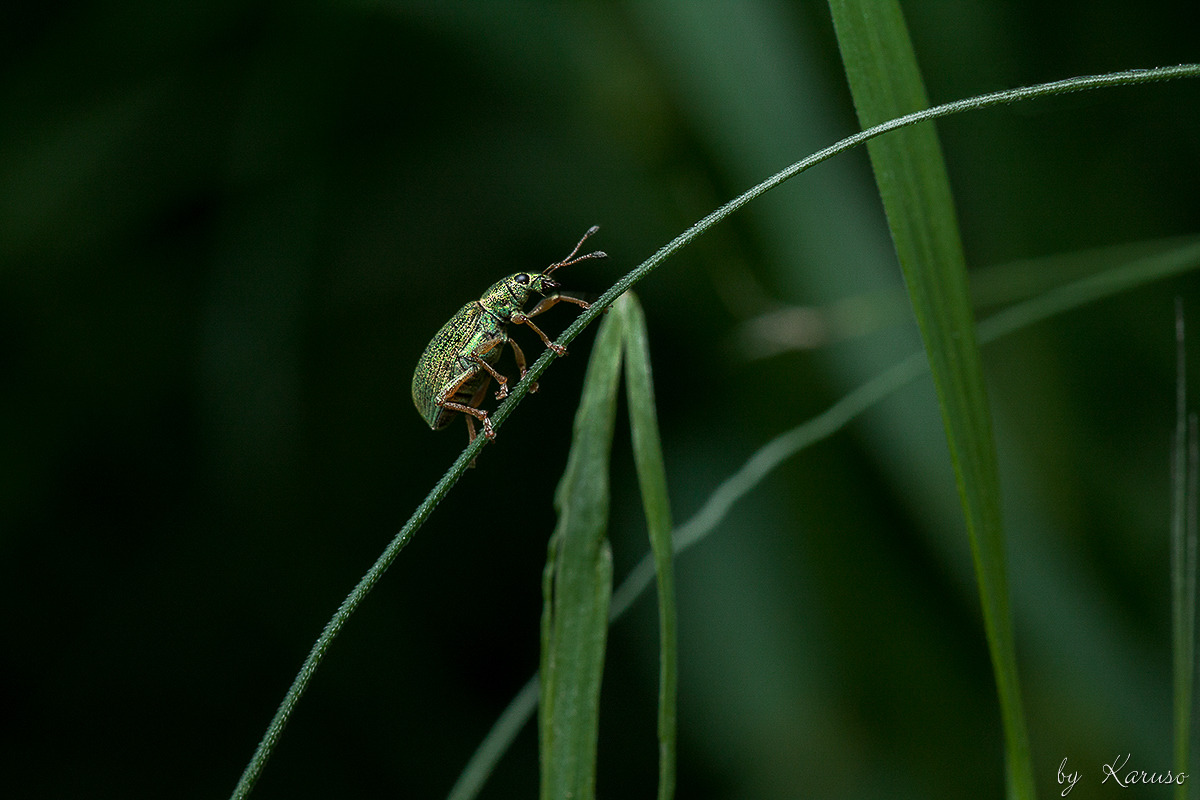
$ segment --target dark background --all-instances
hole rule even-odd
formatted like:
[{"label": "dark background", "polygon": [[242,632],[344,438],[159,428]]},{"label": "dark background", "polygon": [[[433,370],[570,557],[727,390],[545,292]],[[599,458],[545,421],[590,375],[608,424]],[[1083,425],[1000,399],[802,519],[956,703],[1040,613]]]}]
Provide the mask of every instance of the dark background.
[{"label": "dark background", "polygon": [[[557,261],[592,223],[609,257],[560,272],[565,287],[596,294],[698,218],[770,173],[858,129],[822,3],[659,1],[633,4],[447,3],[13,3],[0,13],[0,417],[0,792],[9,797],[220,797],[228,795],[320,627],[466,443],[462,426],[431,433],[410,404],[411,369],[434,330],[499,276]],[[926,378],[772,474],[705,543],[680,558],[680,797],[1002,797],[1000,724],[964,529],[932,389]],[[1085,775],[1073,797],[1102,796],[1100,764],[1128,751],[1139,769],[1170,768],[1169,444],[1174,412],[1173,297],[1182,296],[1194,320],[1200,282],[1188,275],[1139,289],[1036,326],[985,350],[1006,496],[1016,628],[1038,780],[1049,797],[1063,756]],[[256,797],[441,797],[537,660],[541,568],[591,335],[578,338],[403,553],[333,646],[256,790]],[[920,344],[910,315],[866,325],[869,334],[816,350],[751,359],[738,324],[777,303],[829,306],[847,298],[892,297],[901,282],[864,151],[824,164],[739,212],[642,282],[675,517],[684,522],[717,485],[769,439],[809,417]],[[1075,95],[958,116],[939,123],[971,267],[1200,231],[1200,82],[1179,82]],[[904,3],[932,102],[1082,74],[1200,61],[1196,3],[1034,2]],[[613,630],[602,705],[600,796],[653,797],[655,780],[656,613],[646,598]],[[618,427],[612,536],[619,577],[647,550],[624,428]],[[537,788],[536,732],[528,726],[483,796],[532,797]],[[554,336],[574,314],[562,306],[538,320]],[[532,334],[515,333],[531,357],[542,349]]]}]

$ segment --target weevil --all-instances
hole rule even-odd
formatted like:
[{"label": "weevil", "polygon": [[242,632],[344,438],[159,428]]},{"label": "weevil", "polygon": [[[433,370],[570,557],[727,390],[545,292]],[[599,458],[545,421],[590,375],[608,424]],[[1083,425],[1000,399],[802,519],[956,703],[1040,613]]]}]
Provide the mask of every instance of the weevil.
[{"label": "weevil", "polygon": [[[466,421],[470,442],[477,436],[473,420],[479,421],[488,440],[496,435],[487,411],[480,407],[493,378],[500,384],[495,399],[502,400],[509,394],[508,379],[494,368],[506,343],[511,346],[521,378],[527,373],[527,364],[523,351],[507,332],[509,323],[527,325],[557,356],[566,356],[566,349],[554,343],[530,319],[564,300],[587,310],[589,303],[572,295],[555,291],[561,285],[550,276],[558,269],[587,259],[607,257],[602,250],[576,257],[587,238],[599,230],[593,225],[566,258],[547,267],[540,273],[521,272],[509,276],[492,285],[481,298],[466,304],[437,332],[420,357],[413,375],[412,392],[414,403],[422,418],[435,430],[445,428],[460,412]],[[524,307],[534,293],[544,296],[531,311],[525,312]],[[535,383],[529,391],[537,391]]]}]

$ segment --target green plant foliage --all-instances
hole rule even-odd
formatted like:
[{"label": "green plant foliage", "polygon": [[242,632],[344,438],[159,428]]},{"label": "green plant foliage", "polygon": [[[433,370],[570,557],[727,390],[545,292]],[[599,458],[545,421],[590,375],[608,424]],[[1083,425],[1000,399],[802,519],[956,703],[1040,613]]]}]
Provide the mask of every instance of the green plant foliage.
[{"label": "green plant foliage", "polygon": [[677,653],[677,632],[673,561],[672,520],[662,448],[658,425],[645,317],[635,295],[627,292],[613,309],[624,317],[626,382],[633,451],[650,541],[657,584],[660,637],[660,667],[658,725],[659,747],[659,800],[669,800],[674,796],[676,763]]},{"label": "green plant foliage", "polygon": [[[1004,740],[971,554],[939,409],[866,152],[847,152],[879,133],[936,118],[973,284],[979,276],[979,337],[1071,302],[1059,289],[1128,261],[1119,247],[1196,236],[1200,82],[1194,81],[1196,2],[1066,5],[1027,0],[902,4],[932,109],[860,133],[826,2],[646,0],[638,3],[100,3],[8,4],[0,80],[0,605],[9,613],[0,671],[5,797],[206,800],[254,788],[252,798],[442,796],[497,717],[502,719],[455,791],[462,800],[496,763],[480,800],[538,794],[537,683],[505,707],[539,664],[540,580],[588,355],[606,304],[636,282],[650,328],[662,447],[678,524],[678,796],[691,799],[819,797],[1002,798]],[[1173,764],[1168,448],[1174,412],[1173,297],[1195,310],[1198,275],[1168,270],[1098,302],[983,346],[1003,490],[1012,605],[1038,792],[1055,797],[1061,756],[1085,775],[1072,797],[1096,792],[1099,765],[1121,751],[1156,772]],[[579,265],[568,286],[606,299],[586,313],[555,307],[537,321],[572,357],[544,356],[505,403],[485,399],[499,436],[464,453],[465,430],[431,433],[409,401],[412,370],[437,329],[500,276],[545,268],[593,222],[611,259]],[[619,418],[610,479],[614,590],[601,704],[597,790],[605,797],[648,797],[663,768],[654,715],[665,699],[653,565],[631,449]],[[734,341],[747,324],[779,309],[829,310],[849,336],[819,328],[807,348],[754,357]],[[1018,283],[984,289],[984,270],[1019,263],[1028,271]],[[513,336],[531,357],[544,348],[517,325]],[[506,352],[496,370],[515,379],[516,360]],[[887,298],[890,317],[858,299]]]},{"label": "green plant foliage", "polygon": [[[855,418],[928,371],[928,360],[923,351],[911,355],[847,395],[823,413],[782,434],[763,446],[734,474],[720,483],[698,511],[671,535],[677,555],[712,535],[734,506],[790,457],[844,429]],[[978,326],[979,342],[988,344],[1060,314],[1110,296],[1200,267],[1200,243],[1192,239],[1183,241],[1137,243],[1086,253],[1087,262],[1109,266],[1100,272],[1054,288],[984,319]],[[486,737],[456,783],[448,800],[468,800],[475,798],[498,761],[536,709],[536,676],[518,693]],[[657,552],[644,557],[612,594],[610,622],[616,622],[655,580]],[[993,268],[987,279],[993,285],[1022,285],[1031,270],[1043,274],[1068,274],[1076,269],[1077,255],[1036,260]],[[1194,515],[1187,518],[1194,525]]]},{"label": "green plant foliage", "polygon": [[470,800],[476,797],[500,760],[520,731],[528,722],[538,708],[540,689],[536,674],[513,699],[493,727],[455,783],[446,800]]},{"label": "green plant foliage", "polygon": [[[1200,479],[1200,445],[1197,441],[1197,415],[1187,411],[1185,321],[1182,299],[1176,298],[1176,305],[1176,422],[1171,451],[1171,474],[1172,492],[1170,540],[1173,677],[1173,767],[1176,775],[1188,774],[1189,746],[1193,714],[1193,703],[1197,553],[1197,484]],[[1174,793],[1178,800],[1186,800],[1188,793],[1187,785],[1176,782]]]},{"label": "green plant foliage", "polygon": [[[1018,674],[1008,584],[998,468],[991,417],[969,293],[966,267],[952,195],[935,128],[930,122],[868,142],[868,150],[934,380],[972,548],[986,628],[999,695],[1006,742],[1007,783],[1010,797],[1029,798],[1036,796]],[[903,16],[897,1],[830,0],[834,23],[860,122],[864,128],[929,106]]]},{"label": "green plant foliage", "polygon": [[594,797],[600,695],[612,584],[612,553],[606,536],[609,510],[609,457],[612,443],[623,342],[622,318],[615,314],[605,319],[597,335],[576,416],[569,462],[554,496],[559,522],[551,538],[543,586],[542,651],[540,671],[540,738],[543,800],[566,797],[590,800]]},{"label": "green plant foliage", "polygon": [[[786,168],[725,204],[664,246],[617,282],[571,324],[558,339],[558,344],[565,346],[627,290],[673,254],[726,217],[752,200],[806,170],[838,154],[886,133],[955,113],[1033,98],[1080,90],[1146,82],[1200,74],[1200,67],[1192,64],[1173,67],[1063,80],[1044,85],[994,93],[912,113],[875,126],[845,139]],[[486,438],[478,437],[460,455],[438,482],[381,556],[339,608],[310,652],[235,788],[234,799],[246,796],[253,787],[290,716],[326,651],[346,620],[436,506],[454,485],[485,444]],[[553,354],[548,350],[543,352],[492,417],[497,430],[549,365]]]},{"label": "green plant foliage", "polygon": [[655,409],[644,317],[635,297],[629,292],[618,299],[597,333],[577,414],[567,468],[555,494],[559,521],[551,540],[543,587],[540,734],[543,798],[593,798],[595,791],[599,706],[612,583],[612,554],[606,537],[609,505],[609,465],[620,368],[624,354],[634,454],[655,561],[660,597],[661,655],[659,718],[660,762],[659,797],[663,800],[673,797],[675,773],[676,646],[670,511]]}]

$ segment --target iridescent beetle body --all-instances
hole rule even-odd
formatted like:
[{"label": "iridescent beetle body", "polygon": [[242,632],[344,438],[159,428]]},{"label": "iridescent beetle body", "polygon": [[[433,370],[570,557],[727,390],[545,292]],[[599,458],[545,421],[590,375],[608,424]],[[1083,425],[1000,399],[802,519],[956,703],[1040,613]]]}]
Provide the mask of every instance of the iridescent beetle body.
[{"label": "iridescent beetle body", "polygon": [[[599,229],[593,225],[567,258],[548,267],[540,273],[515,273],[492,285],[481,298],[464,305],[435,335],[419,359],[413,375],[412,390],[414,404],[424,420],[435,430],[446,427],[459,412],[466,420],[471,441],[475,436],[474,419],[480,420],[485,435],[490,439],[496,436],[487,412],[479,407],[493,378],[501,385],[495,397],[502,400],[508,395],[508,380],[495,369],[505,344],[510,344],[522,379],[527,371],[524,353],[507,334],[509,323],[526,325],[540,337],[545,345],[559,355],[566,355],[566,350],[552,342],[530,319],[561,301],[571,302],[587,309],[589,304],[573,296],[555,291],[560,286],[550,275],[557,269],[585,259],[606,257],[601,251],[574,258],[584,241]],[[530,311],[524,312],[524,306],[535,293],[546,296]]]}]

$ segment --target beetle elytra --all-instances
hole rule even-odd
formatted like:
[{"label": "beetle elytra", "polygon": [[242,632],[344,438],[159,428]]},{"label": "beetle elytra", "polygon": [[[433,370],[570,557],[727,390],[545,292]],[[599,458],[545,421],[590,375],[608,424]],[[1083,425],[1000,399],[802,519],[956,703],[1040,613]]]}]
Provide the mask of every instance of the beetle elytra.
[{"label": "beetle elytra", "polygon": [[[587,259],[607,257],[601,250],[576,257],[585,240],[599,229],[593,225],[566,258],[549,266],[540,273],[517,272],[492,285],[481,298],[466,304],[437,332],[420,357],[413,374],[412,391],[414,403],[422,418],[435,430],[446,427],[459,412],[466,421],[471,442],[476,436],[474,420],[480,420],[485,436],[494,440],[495,433],[487,412],[479,407],[493,378],[500,384],[495,398],[502,401],[508,394],[508,379],[495,369],[506,343],[511,346],[521,377],[527,373],[525,356],[518,344],[507,335],[508,323],[527,325],[558,356],[566,355],[566,349],[552,342],[530,319],[562,301],[570,302],[587,309],[590,304],[576,297],[555,291],[561,285],[550,276],[555,270]],[[523,307],[534,293],[545,295],[531,311],[525,312]]]}]

